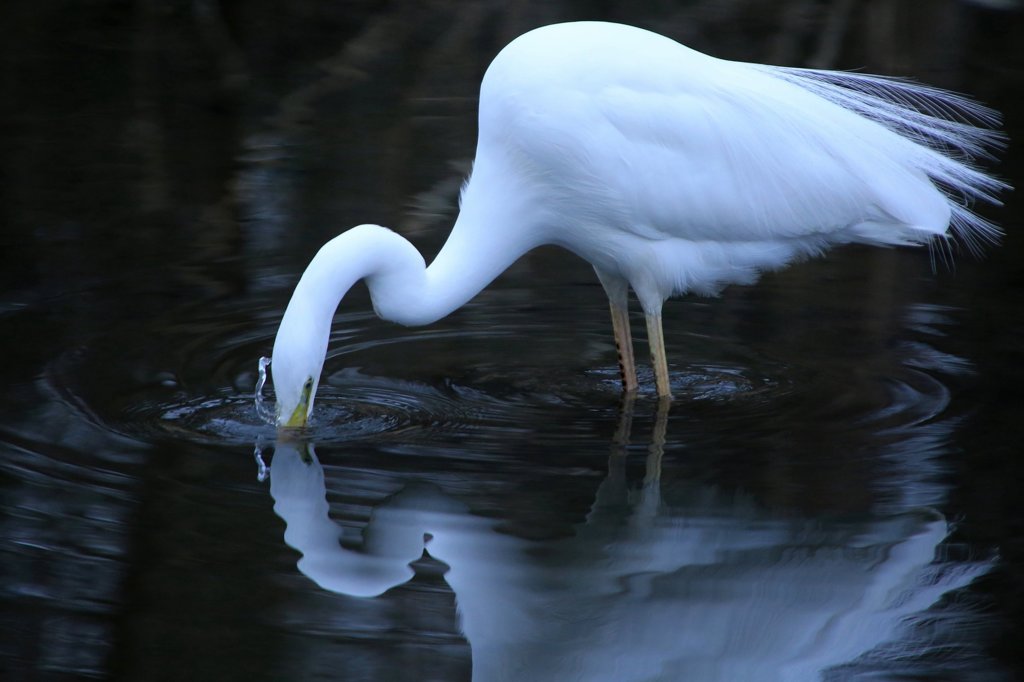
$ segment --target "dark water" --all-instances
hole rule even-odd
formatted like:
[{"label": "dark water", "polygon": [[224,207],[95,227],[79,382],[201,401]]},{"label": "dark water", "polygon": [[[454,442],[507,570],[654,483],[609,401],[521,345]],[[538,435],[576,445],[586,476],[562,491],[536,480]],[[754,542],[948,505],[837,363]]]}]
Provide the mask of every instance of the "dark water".
[{"label": "dark water", "polygon": [[[653,26],[722,56],[809,63],[835,48],[831,65],[911,74],[976,95],[1005,111],[1010,136],[1020,139],[1021,15],[937,1],[931,16],[909,18],[896,2],[830,16],[824,4],[719,3],[637,6],[638,16],[547,3],[331,7],[299,2],[286,11],[263,3],[96,2],[48,7],[18,3],[5,7],[0,189],[0,677],[5,680],[819,680],[1005,680],[1022,678],[1024,543],[1021,387],[1024,383],[1024,232],[1018,198],[989,213],[1009,234],[987,257],[933,273],[926,252],[845,249],[711,299],[687,298],[666,305],[666,333],[676,401],[666,411],[646,391],[630,404],[621,401],[605,297],[587,265],[553,249],[531,254],[459,313],[425,329],[403,329],[378,322],[361,287],[339,310],[313,425],[303,437],[281,441],[252,406],[258,357],[267,354],[292,285],[317,246],[346,226],[368,221],[391,225],[432,254],[445,236],[474,147],[475,89],[485,65],[509,37],[545,21],[598,16]],[[997,171],[1018,186],[1023,175],[1013,146]],[[839,48],[819,38],[838,25],[846,33]]]}]

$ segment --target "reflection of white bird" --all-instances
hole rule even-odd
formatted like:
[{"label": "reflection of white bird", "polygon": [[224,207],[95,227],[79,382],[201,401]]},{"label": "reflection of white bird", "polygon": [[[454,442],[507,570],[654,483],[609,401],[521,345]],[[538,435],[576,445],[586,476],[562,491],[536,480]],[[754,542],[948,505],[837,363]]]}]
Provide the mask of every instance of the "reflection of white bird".
[{"label": "reflection of white bird", "polygon": [[[909,625],[929,619],[925,611],[946,593],[963,587],[990,568],[987,562],[936,562],[936,554],[947,534],[947,524],[938,513],[924,511],[855,522],[775,517],[740,497],[697,486],[676,490],[674,497],[687,500],[682,506],[661,504],[657,481],[646,483],[637,496],[626,488],[622,472],[603,481],[590,514],[570,538],[532,543],[495,530],[496,520],[471,514],[460,502],[430,489],[406,489],[375,508],[364,530],[361,551],[340,546],[341,527],[329,517],[323,468],[302,442],[278,442],[272,462],[271,487],[275,512],[286,521],[285,541],[303,554],[298,568],[324,589],[348,596],[375,596],[412,578],[411,562],[421,557],[427,533],[429,554],[451,567],[444,577],[455,593],[461,628],[472,649],[473,679],[488,682],[558,680],[745,680],[799,682],[822,679],[826,670],[855,660],[887,644],[905,656],[915,651]],[[953,608],[931,634],[962,631],[968,616]]]},{"label": "reflection of white bird", "polygon": [[628,392],[637,388],[626,296],[632,287],[644,309],[658,395],[671,395],[660,317],[665,298],[686,292],[713,294],[729,283],[751,283],[760,272],[844,243],[907,245],[928,243],[950,230],[970,246],[993,238],[998,231],[965,207],[974,198],[991,201],[1004,184],[975,169],[970,162],[1000,141],[994,112],[944,91],[879,77],[723,61],[702,54],[653,33],[621,25],[585,22],[549,26],[527,33],[509,44],[492,62],[481,85],[478,146],[471,176],[462,193],[460,213],[448,241],[429,268],[412,244],[388,229],[364,224],[340,235],[322,247],[298,283],[274,343],[272,368],[281,425],[303,425],[311,412],[335,308],[355,281],[366,279],[377,315],[403,325],[432,323],[463,305],[524,253],[545,243],[561,246],[591,262],[609,298],[624,387]]}]

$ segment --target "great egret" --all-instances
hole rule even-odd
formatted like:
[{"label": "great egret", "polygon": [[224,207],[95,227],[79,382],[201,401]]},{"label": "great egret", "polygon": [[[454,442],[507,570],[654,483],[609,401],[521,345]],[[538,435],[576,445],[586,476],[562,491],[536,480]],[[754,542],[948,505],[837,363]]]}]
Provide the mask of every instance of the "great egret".
[{"label": "great egret", "polygon": [[885,77],[734,62],[713,58],[649,31],[612,23],[582,22],[547,26],[525,33],[505,47],[489,66],[480,87],[478,144],[471,176],[463,188],[459,215],[447,241],[428,269],[416,248],[398,234],[373,224],[354,227],[323,245],[302,275],[283,317],[271,355],[279,426],[303,426],[312,410],[334,313],[346,291],[357,281],[365,278],[377,315],[402,325],[424,325],[442,318],[466,303],[523,254],[544,243],[564,247],[591,263],[608,296],[625,392],[635,391],[637,383],[626,297],[632,287],[644,312],[658,395],[671,396],[660,313],[666,298],[689,291],[711,296],[730,283],[752,283],[760,273],[821,252],[835,244],[918,245],[954,235],[971,247],[996,239],[999,230],[967,208],[976,199],[997,203],[996,193],[1007,186],[972,165],[1002,143],[997,113],[949,92]]}]

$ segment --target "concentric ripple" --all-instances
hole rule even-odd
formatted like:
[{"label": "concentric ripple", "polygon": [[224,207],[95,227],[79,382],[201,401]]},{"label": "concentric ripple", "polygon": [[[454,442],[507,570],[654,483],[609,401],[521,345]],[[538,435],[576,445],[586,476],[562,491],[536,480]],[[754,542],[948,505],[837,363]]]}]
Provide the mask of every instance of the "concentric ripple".
[{"label": "concentric ripple", "polygon": [[[497,442],[542,428],[555,431],[561,414],[596,413],[612,424],[622,401],[618,373],[604,318],[596,317],[572,329],[532,319],[529,312],[490,307],[470,305],[468,317],[415,330],[380,323],[370,311],[338,315],[307,436],[320,443],[339,443],[368,438],[421,442],[486,434]],[[280,306],[262,301],[241,309],[222,302],[191,308],[156,328],[122,328],[65,353],[50,365],[47,377],[52,387],[70,403],[107,428],[144,441],[169,439],[218,444],[247,444],[275,437],[275,427],[259,415],[254,400],[259,358],[270,353]],[[805,423],[813,414],[830,423],[895,428],[931,419],[942,412],[949,400],[948,391],[933,374],[963,367],[921,341],[907,342],[886,359],[885,377],[852,375],[842,358],[831,364],[814,358],[804,362],[773,360],[761,348],[709,337],[686,343],[690,352],[671,365],[671,380],[676,399],[674,413],[698,417],[693,427],[707,434],[784,428],[785,423]],[[647,365],[640,366],[640,401],[653,401],[653,378]],[[122,346],[124,338],[149,339],[150,345]],[[523,342],[543,326],[543,343]],[[264,393],[272,411],[273,382]]]}]

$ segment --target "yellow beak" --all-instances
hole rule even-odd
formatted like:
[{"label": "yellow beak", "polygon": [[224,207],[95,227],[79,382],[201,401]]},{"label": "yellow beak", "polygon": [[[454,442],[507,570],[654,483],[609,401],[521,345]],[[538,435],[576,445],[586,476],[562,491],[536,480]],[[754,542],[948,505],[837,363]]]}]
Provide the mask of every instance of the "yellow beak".
[{"label": "yellow beak", "polygon": [[307,422],[307,416],[313,389],[313,380],[310,376],[304,384],[302,392],[298,403],[287,420],[282,426],[284,428],[302,428],[306,426]]}]

